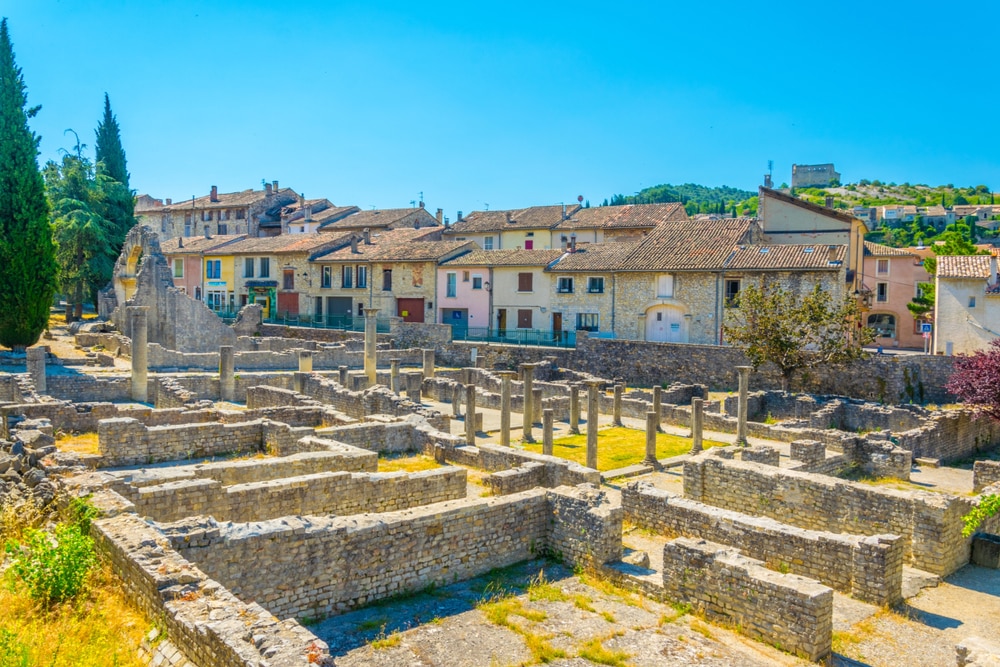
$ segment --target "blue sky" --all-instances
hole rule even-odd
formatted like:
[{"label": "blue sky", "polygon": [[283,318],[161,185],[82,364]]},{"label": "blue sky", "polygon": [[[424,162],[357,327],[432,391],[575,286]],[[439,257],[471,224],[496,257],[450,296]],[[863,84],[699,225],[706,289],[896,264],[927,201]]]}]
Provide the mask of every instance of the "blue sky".
[{"label": "blue sky", "polygon": [[608,196],[670,181],[755,188],[773,159],[776,183],[790,180],[791,163],[834,162],[847,180],[1000,185],[1000,89],[994,83],[998,58],[991,36],[1000,21],[1000,3],[937,3],[775,2],[629,3],[461,2],[219,2],[215,3],[18,0],[2,5],[32,103],[44,107],[31,125],[41,136],[42,163],[74,143],[66,128],[75,129],[91,149],[106,90],[121,125],[134,189],[176,199],[207,194],[212,184],[227,192],[260,186],[262,178],[335,203],[384,208],[409,205],[422,191],[428,207],[454,212],[574,201],[581,194],[595,204]]}]

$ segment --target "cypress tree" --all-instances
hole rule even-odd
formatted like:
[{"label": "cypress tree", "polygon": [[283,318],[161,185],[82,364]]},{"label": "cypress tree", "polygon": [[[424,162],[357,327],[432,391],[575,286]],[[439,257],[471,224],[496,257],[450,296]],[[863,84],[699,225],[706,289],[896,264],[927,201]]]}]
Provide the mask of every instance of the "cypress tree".
[{"label": "cypress tree", "polygon": [[[111,268],[120,252],[126,235],[135,223],[134,212],[134,194],[130,188],[126,157],[121,143],[120,130],[116,116],[112,112],[109,97],[105,92],[104,116],[97,126],[95,150],[97,180],[103,195],[103,208],[101,212],[106,221],[105,233]],[[110,268],[106,275],[100,276],[100,284],[106,284],[112,277]],[[96,300],[96,289],[91,296]]]},{"label": "cypress tree", "polygon": [[0,21],[0,286],[0,346],[21,347],[34,344],[47,325],[55,284],[56,266],[43,181],[37,162],[39,139],[28,126],[28,119],[34,116],[41,107],[27,108],[26,90],[21,71],[16,65],[6,19]]}]

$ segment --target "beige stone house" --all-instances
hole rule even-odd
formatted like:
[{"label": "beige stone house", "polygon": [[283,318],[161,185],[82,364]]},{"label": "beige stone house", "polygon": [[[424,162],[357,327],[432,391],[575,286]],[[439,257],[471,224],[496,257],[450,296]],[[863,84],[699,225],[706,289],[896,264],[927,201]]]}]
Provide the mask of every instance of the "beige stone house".
[{"label": "beige stone house", "polygon": [[934,315],[934,353],[939,354],[969,354],[985,348],[993,340],[1000,337],[1000,284],[996,256],[976,255],[972,256],[938,256],[935,280],[936,296]]},{"label": "beige stone house", "polygon": [[553,228],[573,215],[581,208],[578,204],[566,205],[537,206],[514,210],[474,211],[466,217],[461,217],[445,231],[446,238],[476,242],[483,250],[548,250],[561,247],[558,238],[553,239]]},{"label": "beige stone house", "polygon": [[[308,294],[312,303],[311,312],[325,317],[332,322],[339,318],[362,315],[365,307],[379,308],[381,317],[397,316],[408,322],[434,321],[437,301],[437,264],[476,248],[473,243],[452,240],[442,241],[440,226],[416,229],[406,228],[388,229],[377,232],[349,233],[352,241],[311,257],[309,268],[312,278]],[[319,234],[323,239],[333,235]]]},{"label": "beige stone house", "polygon": [[159,235],[160,239],[197,236],[207,233],[213,235],[245,234],[249,236],[261,236],[260,222],[278,216],[282,207],[296,203],[300,197],[290,188],[279,188],[278,180],[265,185],[263,190],[250,189],[231,193],[219,193],[217,186],[212,186],[208,195],[175,202],[169,198],[164,201],[140,194],[136,200],[135,215],[139,224],[147,226]]}]

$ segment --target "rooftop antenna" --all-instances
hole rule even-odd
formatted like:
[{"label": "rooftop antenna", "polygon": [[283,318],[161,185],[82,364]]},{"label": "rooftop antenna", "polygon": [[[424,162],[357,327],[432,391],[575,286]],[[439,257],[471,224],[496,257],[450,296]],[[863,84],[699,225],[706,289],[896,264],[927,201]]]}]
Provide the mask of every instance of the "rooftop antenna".
[{"label": "rooftop antenna", "polygon": [[772,177],[773,179],[773,160],[768,160],[768,175]]},{"label": "rooftop antenna", "polygon": [[424,194],[423,191],[421,191],[417,194],[419,194],[419,201],[422,202],[423,202],[424,198]]},{"label": "rooftop antenna", "polygon": [[486,211],[489,211],[489,204],[484,202],[484,207]]},{"label": "rooftop antenna", "polygon": [[411,208],[412,208],[416,206],[416,201],[414,200],[410,200],[410,203],[409,201]]}]

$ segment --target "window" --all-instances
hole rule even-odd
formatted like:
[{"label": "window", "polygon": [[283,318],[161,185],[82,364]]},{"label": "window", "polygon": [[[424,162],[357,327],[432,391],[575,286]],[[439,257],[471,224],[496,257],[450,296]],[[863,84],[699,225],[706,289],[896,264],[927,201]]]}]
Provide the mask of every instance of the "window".
[{"label": "window", "polygon": [[574,292],[574,277],[559,277],[557,285],[557,293],[570,294]]},{"label": "window", "polygon": [[246,257],[244,261],[244,277],[254,277],[254,259],[250,257]]},{"label": "window", "polygon": [[658,276],[657,281],[657,298],[672,298],[674,291],[674,277],[671,273]]},{"label": "window", "polygon": [[218,234],[223,235],[229,234],[228,233],[228,226],[225,224],[221,224],[221,222],[218,226]]},{"label": "window", "polygon": [[359,289],[367,287],[367,266],[358,265],[356,269],[356,284]]},{"label": "window", "polygon": [[357,314],[358,316],[362,316],[364,315],[363,310],[364,306],[362,302],[358,302],[357,307]]},{"label": "window", "polygon": [[206,279],[221,279],[221,260],[207,260],[205,264],[206,266]]},{"label": "window", "polygon": [[494,250],[494,239],[491,235],[487,237],[484,237],[483,250]]},{"label": "window", "polygon": [[206,303],[211,310],[216,311],[222,311],[226,302],[226,296],[225,292],[215,291],[211,291],[206,293]]},{"label": "window", "polygon": [[529,239],[528,238],[525,242],[524,246],[525,250],[532,250],[533,248],[533,240]]},{"label": "window", "polygon": [[294,290],[294,283],[295,273],[294,269],[284,269],[283,272],[283,290]]},{"label": "window", "polygon": [[533,291],[533,273],[518,273],[518,292],[529,292]]},{"label": "window", "polygon": [[975,296],[971,296],[969,297],[968,306],[970,308],[975,308],[976,306],[976,298]]},{"label": "window", "polygon": [[190,237],[192,232],[192,224],[191,215],[187,214],[185,217],[184,230],[184,237]]},{"label": "window", "polygon": [[323,313],[323,297],[314,297],[314,316],[321,317]]},{"label": "window", "polygon": [[173,259],[173,278],[184,278],[184,259]]},{"label": "window", "polygon": [[578,313],[577,316],[576,329],[579,330],[595,332],[599,330],[599,314],[595,313]]},{"label": "window", "polygon": [[457,297],[457,274],[454,272],[448,272],[446,275],[446,297],[453,298]]},{"label": "window", "polygon": [[876,301],[884,303],[888,301],[888,283],[884,282],[878,282],[876,288]]},{"label": "window", "polygon": [[588,277],[588,293],[604,293],[604,277]]},{"label": "window", "polygon": [[321,288],[332,288],[332,266],[323,266],[321,276]]},{"label": "window", "polygon": [[245,214],[244,210],[241,209],[236,211],[236,218],[237,220],[241,220],[245,218]]},{"label": "window", "polygon": [[517,312],[517,328],[522,329],[532,329],[532,309],[519,309]]},{"label": "window", "polygon": [[888,314],[872,314],[868,316],[867,325],[876,331],[877,336],[883,338],[895,338],[896,334],[896,320],[894,315]]},{"label": "window", "polygon": [[468,271],[463,271],[462,274],[463,272],[462,282],[470,282],[470,272]]},{"label": "window", "polygon": [[382,291],[392,291],[392,269],[383,269]]},{"label": "window", "polygon": [[876,259],[876,275],[881,276],[889,276],[889,259]]},{"label": "window", "polygon": [[270,276],[269,265],[269,258],[260,258],[260,269],[259,276],[262,278],[266,278]]},{"label": "window", "polygon": [[483,279],[482,275],[476,274],[472,276],[472,290],[481,290],[483,287]]},{"label": "window", "polygon": [[162,215],[161,218],[161,233],[166,233],[167,231],[167,224],[168,216],[166,215]]},{"label": "window", "polygon": [[208,210],[206,210],[202,212],[202,221],[211,221],[212,219],[212,211]]},{"label": "window", "polygon": [[223,210],[219,212],[219,220],[222,221],[228,221],[230,218],[230,211],[228,210]]},{"label": "window", "polygon": [[738,299],[740,291],[741,281],[739,280],[725,280],[725,307],[730,308],[739,308]]},{"label": "window", "polygon": [[342,266],[342,288],[351,288],[353,285],[353,275],[354,271],[352,266]]}]

